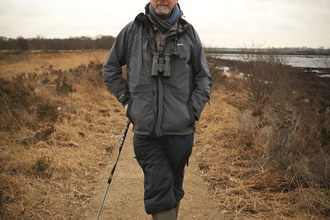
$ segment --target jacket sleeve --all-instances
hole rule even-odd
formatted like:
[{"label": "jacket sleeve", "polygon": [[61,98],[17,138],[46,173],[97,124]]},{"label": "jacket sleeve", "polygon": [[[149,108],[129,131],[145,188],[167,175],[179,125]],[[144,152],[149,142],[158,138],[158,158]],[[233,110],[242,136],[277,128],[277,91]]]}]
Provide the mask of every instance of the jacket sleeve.
[{"label": "jacket sleeve", "polygon": [[103,69],[104,81],[105,84],[115,96],[120,103],[124,106],[128,103],[130,98],[130,94],[128,84],[126,79],[122,75],[122,66],[127,64],[126,56],[127,57],[128,38],[130,23],[126,27],[124,27],[117,37],[103,65]]},{"label": "jacket sleeve", "polygon": [[205,105],[210,99],[210,91],[212,80],[209,69],[207,60],[205,56],[201,42],[198,35],[196,31],[191,26],[192,31],[195,41],[194,55],[191,62],[192,66],[193,74],[193,91],[191,97],[191,102],[194,112],[195,116],[195,120],[198,121],[200,117]]}]

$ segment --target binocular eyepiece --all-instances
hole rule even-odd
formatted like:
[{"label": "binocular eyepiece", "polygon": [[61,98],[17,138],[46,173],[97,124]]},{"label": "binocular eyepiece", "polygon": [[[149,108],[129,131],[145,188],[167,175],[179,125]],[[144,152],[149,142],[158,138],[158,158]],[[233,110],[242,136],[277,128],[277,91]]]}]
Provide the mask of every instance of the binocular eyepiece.
[{"label": "binocular eyepiece", "polygon": [[162,74],[164,78],[165,77],[170,77],[170,67],[171,59],[170,54],[165,54],[165,56],[163,57],[159,57],[159,53],[154,53],[153,60],[152,71],[151,76],[159,76],[159,74]]}]

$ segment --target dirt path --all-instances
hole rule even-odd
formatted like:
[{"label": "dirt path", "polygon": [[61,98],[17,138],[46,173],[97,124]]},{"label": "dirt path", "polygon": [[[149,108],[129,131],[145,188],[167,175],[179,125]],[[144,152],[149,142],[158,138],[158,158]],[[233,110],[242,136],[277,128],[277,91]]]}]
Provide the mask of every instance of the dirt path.
[{"label": "dirt path", "polygon": [[[146,214],[144,210],[143,197],[143,172],[134,158],[133,144],[132,142],[133,134],[130,128],[124,145],[120,157],[112,182],[108,191],[106,199],[99,219],[116,220],[138,219],[139,220],[152,219],[151,216]],[[200,176],[196,166],[197,162],[193,153],[189,165],[186,169],[186,173],[184,185],[185,196],[181,202],[178,220],[182,220],[219,219],[219,211],[216,203],[209,194],[207,188],[207,183],[204,182]],[[108,177],[113,165],[104,168],[95,183],[94,190],[95,195],[90,199],[88,210],[89,216],[86,216],[86,219],[95,219],[106,187]],[[110,163],[113,163],[118,150],[119,149],[115,149]]]}]

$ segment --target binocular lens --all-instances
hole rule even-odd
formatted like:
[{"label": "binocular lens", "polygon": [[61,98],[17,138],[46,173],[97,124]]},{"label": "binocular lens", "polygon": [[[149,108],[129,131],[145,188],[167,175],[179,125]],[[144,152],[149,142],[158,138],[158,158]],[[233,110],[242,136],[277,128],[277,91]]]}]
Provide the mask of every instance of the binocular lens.
[{"label": "binocular lens", "polygon": [[151,76],[159,76],[159,74],[163,74],[163,77],[170,77],[170,67],[171,61],[170,54],[165,54],[165,55],[164,59],[162,56],[160,59],[159,54],[160,53],[155,53],[153,57],[153,61],[152,70]]}]

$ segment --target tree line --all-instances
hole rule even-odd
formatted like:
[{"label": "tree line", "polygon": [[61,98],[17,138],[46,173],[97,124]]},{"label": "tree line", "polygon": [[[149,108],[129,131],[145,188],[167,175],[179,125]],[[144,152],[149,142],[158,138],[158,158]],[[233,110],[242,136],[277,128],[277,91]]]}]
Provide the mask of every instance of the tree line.
[{"label": "tree line", "polygon": [[19,50],[23,51],[32,50],[82,50],[107,49],[111,49],[112,46],[115,40],[115,38],[111,36],[106,36],[100,35],[94,38],[84,36],[78,37],[71,37],[63,39],[53,38],[55,39],[48,39],[38,36],[35,38],[29,38],[17,37],[16,39],[12,38],[0,37],[0,50]]}]

